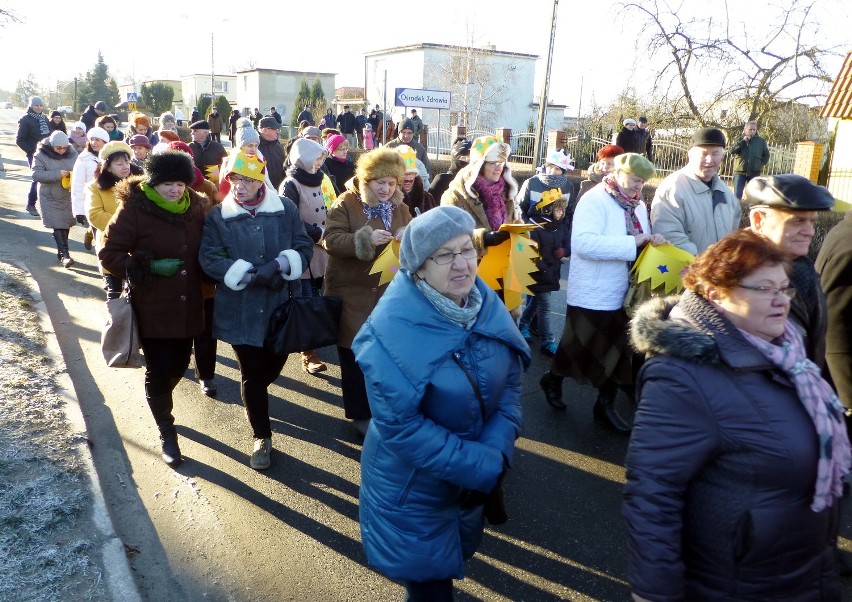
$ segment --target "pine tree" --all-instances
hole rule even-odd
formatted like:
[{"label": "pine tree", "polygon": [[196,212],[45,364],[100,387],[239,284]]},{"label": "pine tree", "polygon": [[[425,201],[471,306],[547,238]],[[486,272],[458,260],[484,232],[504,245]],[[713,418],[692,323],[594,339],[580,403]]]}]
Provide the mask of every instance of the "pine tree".
[{"label": "pine tree", "polygon": [[104,101],[108,108],[114,107],[119,101],[119,95],[117,85],[112,77],[110,77],[108,67],[104,61],[101,53],[99,51],[97,62],[92,70],[88,71],[85,76],[81,80],[79,87],[79,93],[77,105],[76,109],[81,110],[85,109],[87,105],[94,104],[99,101]]},{"label": "pine tree", "polygon": [[320,81],[318,77],[315,81],[311,90],[310,99],[311,97],[310,104],[313,114],[317,117],[325,113],[326,99]]},{"label": "pine tree", "polygon": [[295,100],[291,115],[290,123],[296,127],[298,124],[298,116],[306,105],[311,105],[311,90],[306,80],[303,79],[301,83],[299,91]]}]

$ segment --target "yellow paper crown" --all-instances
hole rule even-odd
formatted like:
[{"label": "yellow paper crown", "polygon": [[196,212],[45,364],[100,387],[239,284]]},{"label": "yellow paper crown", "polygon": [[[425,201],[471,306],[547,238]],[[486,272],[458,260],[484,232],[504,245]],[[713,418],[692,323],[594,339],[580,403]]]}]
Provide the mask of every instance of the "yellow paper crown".
[{"label": "yellow paper crown", "polygon": [[236,153],[231,167],[228,173],[234,173],[249,178],[261,181],[265,180],[265,170],[266,162],[259,159],[258,155],[250,156],[241,150]]},{"label": "yellow paper crown", "polygon": [[647,244],[634,264],[633,270],[636,274],[636,282],[640,283],[650,279],[652,291],[662,286],[666,294],[672,291],[681,292],[683,288],[681,273],[695,257],[691,254],[671,244],[665,244],[657,246]]},{"label": "yellow paper crown", "polygon": [[557,201],[563,196],[563,192],[559,189],[554,188],[545,191],[541,193],[541,198],[539,202],[535,205],[536,209],[540,209],[549,205]]},{"label": "yellow paper crown", "polygon": [[497,138],[493,136],[484,136],[475,139],[472,143],[470,153],[472,162],[477,160],[494,161],[507,161],[512,149],[509,144],[502,142]]},{"label": "yellow paper crown", "polygon": [[405,173],[418,173],[416,152],[409,145],[399,145],[396,150],[402,155],[405,165]]}]

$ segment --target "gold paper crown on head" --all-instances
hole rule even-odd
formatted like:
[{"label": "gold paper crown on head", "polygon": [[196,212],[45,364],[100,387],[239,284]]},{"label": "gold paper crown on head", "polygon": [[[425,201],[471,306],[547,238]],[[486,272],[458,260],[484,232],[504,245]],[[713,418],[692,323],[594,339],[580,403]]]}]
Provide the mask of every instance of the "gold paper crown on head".
[{"label": "gold paper crown on head", "polygon": [[554,188],[545,191],[541,193],[541,198],[539,202],[534,206],[539,209],[540,209],[553,203],[563,197],[563,192],[559,189]]},{"label": "gold paper crown on head", "polygon": [[397,150],[403,158],[405,165],[405,173],[418,173],[416,152],[409,145],[398,145]]},{"label": "gold paper crown on head", "polygon": [[265,181],[265,170],[266,162],[259,159],[257,155],[251,157],[241,150],[235,154],[233,162],[228,173],[230,174],[234,173],[245,177],[261,181]]}]

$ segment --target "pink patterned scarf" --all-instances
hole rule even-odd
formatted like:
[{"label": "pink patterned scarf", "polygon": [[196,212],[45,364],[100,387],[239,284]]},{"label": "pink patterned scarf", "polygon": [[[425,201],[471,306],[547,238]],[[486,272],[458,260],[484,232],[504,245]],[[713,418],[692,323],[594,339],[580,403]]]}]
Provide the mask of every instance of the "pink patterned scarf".
[{"label": "pink patterned scarf", "polygon": [[504,193],[506,182],[502,177],[496,182],[490,182],[482,176],[478,176],[473,184],[472,188],[479,193],[482,202],[485,209],[490,228],[495,231],[506,222],[507,216],[506,204]]},{"label": "pink patterned scarf", "polygon": [[640,195],[630,198],[624,193],[616,181],[613,175],[609,174],[603,180],[604,186],[606,191],[625,212],[626,234],[633,235],[643,233],[642,227],[635,213],[635,209],[641,201]]},{"label": "pink patterned scarf", "polygon": [[742,335],[771,362],[783,371],[793,382],[800,401],[812,420],[819,440],[819,454],[817,478],[811,509],[817,513],[829,507],[842,496],[843,485],[842,479],[849,472],[852,456],[841,405],[831,386],[820,375],[820,370],[806,355],[802,337],[789,320],[785,324],[784,334],[779,338],[780,346],[741,330]]}]

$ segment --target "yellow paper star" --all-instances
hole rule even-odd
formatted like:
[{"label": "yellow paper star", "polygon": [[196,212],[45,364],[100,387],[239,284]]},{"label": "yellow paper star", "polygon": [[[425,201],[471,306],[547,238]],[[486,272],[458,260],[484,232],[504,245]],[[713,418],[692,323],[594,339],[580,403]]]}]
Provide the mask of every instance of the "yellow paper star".
[{"label": "yellow paper star", "polygon": [[489,287],[498,291],[502,290],[504,302],[508,309],[512,310],[520,306],[523,294],[530,294],[529,286],[535,283],[531,275],[538,269],[534,261],[539,257],[536,244],[529,238],[527,232],[540,226],[533,224],[504,224],[499,230],[510,232],[510,239],[498,246],[490,247],[478,266],[477,273]]},{"label": "yellow paper star", "polygon": [[673,291],[680,293],[683,289],[681,273],[695,257],[691,254],[670,244],[655,246],[647,244],[635,262],[632,270],[636,277],[636,282],[640,283],[650,279],[651,290],[668,294]]},{"label": "yellow paper star", "polygon": [[389,283],[394,277],[399,269],[399,249],[400,243],[394,238],[376,259],[371,268],[369,274],[381,273],[379,282],[379,286]]}]

